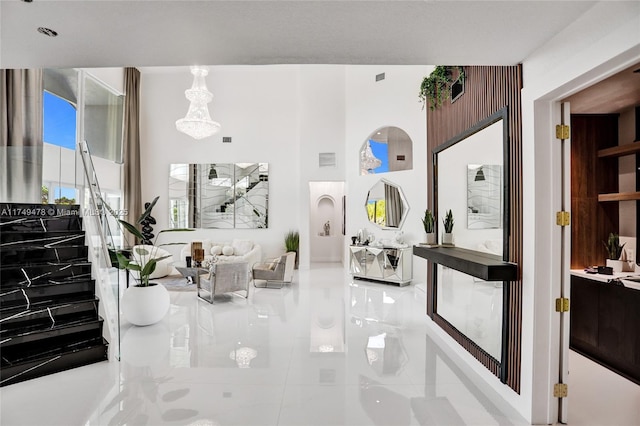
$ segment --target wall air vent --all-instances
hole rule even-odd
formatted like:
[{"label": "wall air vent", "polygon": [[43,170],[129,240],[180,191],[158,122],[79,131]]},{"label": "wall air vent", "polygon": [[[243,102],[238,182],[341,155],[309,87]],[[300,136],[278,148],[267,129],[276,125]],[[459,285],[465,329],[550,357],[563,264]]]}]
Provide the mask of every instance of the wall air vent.
[{"label": "wall air vent", "polygon": [[332,168],[336,167],[336,154],[334,153],[319,153],[319,167],[322,168]]},{"label": "wall air vent", "polygon": [[375,76],[375,81],[377,82],[385,79],[385,73],[380,73]]},{"label": "wall air vent", "polygon": [[38,27],[37,31],[40,33],[50,37],[55,37],[59,34],[57,32],[51,29],[44,27]]},{"label": "wall air vent", "polygon": [[223,143],[231,143],[232,141],[232,137],[223,137],[222,140]]}]

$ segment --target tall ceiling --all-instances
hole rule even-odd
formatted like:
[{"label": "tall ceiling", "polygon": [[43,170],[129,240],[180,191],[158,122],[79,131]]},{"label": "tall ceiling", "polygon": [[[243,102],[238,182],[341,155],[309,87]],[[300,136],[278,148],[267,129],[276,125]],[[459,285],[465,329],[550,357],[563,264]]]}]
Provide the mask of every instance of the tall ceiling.
[{"label": "tall ceiling", "polygon": [[[57,67],[168,66],[242,64],[412,64],[514,65],[520,62],[594,5],[594,1],[482,1],[435,0],[415,1],[387,0],[324,1],[164,0],[32,0],[0,0],[0,68]],[[59,34],[54,38],[38,33],[38,27],[50,28]]]}]

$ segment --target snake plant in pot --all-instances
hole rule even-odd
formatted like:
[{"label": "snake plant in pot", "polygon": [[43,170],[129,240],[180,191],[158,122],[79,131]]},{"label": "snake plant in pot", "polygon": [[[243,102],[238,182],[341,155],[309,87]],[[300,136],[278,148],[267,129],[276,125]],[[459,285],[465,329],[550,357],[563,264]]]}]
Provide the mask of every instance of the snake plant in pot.
[{"label": "snake plant in pot", "polygon": [[150,325],[160,321],[166,314],[169,308],[169,295],[164,286],[149,281],[161,261],[173,257],[160,246],[175,245],[181,245],[185,243],[170,243],[158,244],[157,242],[161,234],[168,232],[177,232],[194,231],[186,228],[161,230],[153,241],[149,241],[143,234],[142,228],[159,198],[157,196],[148,206],[136,222],[139,227],[119,218],[116,214],[107,204],[102,202],[106,209],[113,215],[122,231],[128,231],[137,241],[150,242],[152,244],[134,245],[130,249],[111,250],[117,260],[118,269],[124,269],[134,277],[137,284],[128,287],[123,294],[121,302],[123,314],[127,320],[133,324],[141,326]]},{"label": "snake plant in pot", "polygon": [[623,256],[623,249],[626,243],[620,245],[619,235],[614,233],[610,233],[607,242],[602,241],[608,253],[608,257],[606,261],[606,266],[611,267],[614,272],[628,272],[633,271],[633,262],[629,262],[625,259],[621,259]]},{"label": "snake plant in pot", "polygon": [[444,219],[443,217],[444,233],[442,239],[442,243],[445,245],[453,245],[453,236],[452,232],[454,223],[453,215],[451,209],[446,212]]},{"label": "snake plant in pot", "polygon": [[424,218],[423,216],[422,221],[426,235],[426,245],[433,245],[437,244],[437,241],[435,231],[435,218],[431,210],[427,209],[426,208]]}]

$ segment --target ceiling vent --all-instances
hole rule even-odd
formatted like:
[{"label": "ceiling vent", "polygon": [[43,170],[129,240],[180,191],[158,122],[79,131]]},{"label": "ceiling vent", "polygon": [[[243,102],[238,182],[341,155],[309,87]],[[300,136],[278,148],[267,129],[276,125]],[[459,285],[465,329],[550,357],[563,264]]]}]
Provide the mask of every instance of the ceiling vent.
[{"label": "ceiling vent", "polygon": [[223,137],[222,140],[223,143],[231,143],[232,141],[232,137]]},{"label": "ceiling vent", "polygon": [[332,168],[336,167],[336,154],[332,152],[333,153],[319,153],[319,167],[322,168]]},{"label": "ceiling vent", "polygon": [[385,73],[381,73],[376,75],[375,80],[376,82],[381,81],[385,79]]}]

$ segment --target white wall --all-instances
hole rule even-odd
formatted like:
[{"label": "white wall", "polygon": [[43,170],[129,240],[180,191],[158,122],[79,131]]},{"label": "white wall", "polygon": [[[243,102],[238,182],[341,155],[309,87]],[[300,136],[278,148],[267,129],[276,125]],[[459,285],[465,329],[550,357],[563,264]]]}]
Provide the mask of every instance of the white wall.
[{"label": "white wall", "polygon": [[[193,84],[189,68],[156,69],[151,72],[143,72],[141,84],[141,121],[142,193],[143,202],[161,196],[152,214],[157,220],[156,231],[168,227],[168,181],[169,165],[173,163],[208,163],[269,162],[269,229],[200,229],[195,232],[181,235],[165,234],[166,240],[185,242],[197,238],[209,238],[217,240],[248,239],[254,240],[262,246],[263,257],[274,257],[284,251],[284,235],[288,229],[300,228],[301,200],[298,124],[299,120],[298,103],[299,66],[222,66],[211,68],[205,82],[215,97],[209,107],[212,119],[221,123],[222,131],[212,137],[197,141],[177,131],[174,121],[185,116],[189,104],[183,92]],[[232,144],[221,143],[223,135],[232,137]],[[181,249],[170,246],[171,252],[177,255]]]},{"label": "white wall", "polygon": [[[284,250],[283,236],[290,228],[299,230],[301,239],[300,268],[308,268],[310,256],[309,206],[310,198],[309,182],[342,182],[353,178],[354,186],[346,185],[347,201],[347,221],[354,220],[345,237],[338,236],[346,246],[349,236],[364,225],[357,217],[366,221],[364,202],[368,188],[380,178],[367,179],[358,175],[358,151],[365,138],[375,129],[389,125],[403,128],[414,140],[414,170],[382,175],[404,187],[410,207],[409,217],[403,229],[410,244],[422,239],[420,218],[426,205],[426,142],[425,115],[416,93],[421,81],[429,67],[367,67],[332,65],[212,66],[206,82],[215,99],[209,106],[212,119],[221,123],[222,131],[211,138],[197,141],[175,130],[175,121],[185,115],[189,105],[183,91],[191,86],[192,78],[188,68],[143,69],[141,87],[141,141],[143,201],[150,200],[157,195],[161,197],[152,214],[158,220],[157,231],[168,226],[168,172],[170,163],[269,162],[269,228],[252,230],[201,229],[187,235],[165,234],[166,241],[186,241],[197,237],[222,239],[245,238],[255,240],[263,247],[263,257],[275,257]],[[337,163],[336,168],[319,168],[318,155],[325,152],[335,152]],[[416,279],[424,281],[425,268],[420,265],[415,269]],[[386,70],[387,79],[375,85],[375,74]],[[221,144],[222,136],[232,136],[232,144]],[[392,235],[389,231],[377,231],[379,237]],[[179,248],[169,247],[176,256]]]},{"label": "white wall", "polygon": [[[426,144],[426,113],[422,108],[418,98],[418,91],[423,78],[434,68],[430,66],[348,66],[346,78],[346,173],[347,224],[346,235],[347,239],[356,234],[358,229],[365,228],[376,235],[376,240],[393,238],[394,231],[379,229],[368,221],[365,206],[367,192],[379,179],[384,178],[402,187],[409,206],[408,216],[402,228],[407,244],[416,244],[426,239],[421,219],[427,206],[427,190],[428,180],[426,170],[427,159]],[[406,131],[413,141],[413,170],[400,171],[374,175],[361,176],[359,168],[359,152],[363,144],[372,132],[386,126],[396,126]],[[413,284],[426,282],[426,261],[413,257]],[[384,72],[386,79],[375,82],[375,75]]]}]

